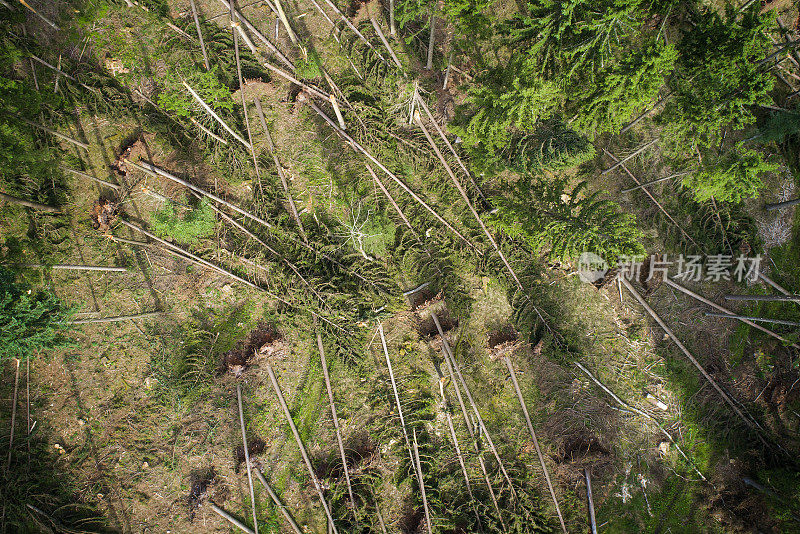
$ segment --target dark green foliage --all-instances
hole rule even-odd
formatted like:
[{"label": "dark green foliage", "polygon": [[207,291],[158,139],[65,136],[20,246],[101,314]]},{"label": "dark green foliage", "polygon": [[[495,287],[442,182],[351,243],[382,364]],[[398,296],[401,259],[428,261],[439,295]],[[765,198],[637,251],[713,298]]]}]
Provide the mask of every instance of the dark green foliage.
[{"label": "dark green foliage", "polygon": [[469,105],[460,112],[470,115],[465,124],[453,129],[459,134],[467,148],[479,146],[491,154],[503,150],[518,133],[533,130],[539,121],[551,118],[555,113],[560,101],[560,93],[557,85],[533,76],[515,63],[506,68],[497,68],[480,77],[469,91]]},{"label": "dark green foliage", "polygon": [[70,316],[70,309],[66,306],[53,294],[42,291],[34,291],[28,284],[16,282],[16,274],[4,267],[0,267],[0,364],[15,357],[24,361],[42,351],[67,345],[68,341],[62,336],[67,327],[63,322]]},{"label": "dark green foliage", "polygon": [[508,167],[522,174],[537,172],[544,170],[552,171],[560,169],[577,167],[593,158],[595,154],[594,146],[584,137],[566,127],[562,121],[556,119],[540,123],[531,134],[515,139],[511,143],[506,160]]},{"label": "dark green foliage", "polygon": [[556,178],[550,181],[540,177],[528,175],[518,181],[507,195],[495,199],[498,211],[492,223],[510,235],[522,239],[536,253],[547,252],[550,257],[556,259],[574,258],[584,251],[593,252],[610,261],[621,256],[631,256],[645,253],[641,241],[642,235],[635,225],[635,220],[632,216],[622,213],[615,203],[600,198],[599,191],[585,196],[586,182],[580,182],[570,190],[566,178]]},{"label": "dark green foliage", "polygon": [[773,88],[774,76],[757,62],[766,56],[772,44],[766,33],[773,22],[771,17],[758,14],[759,5],[755,5],[740,15],[730,6],[723,16],[710,9],[696,14],[696,27],[686,31],[678,44],[680,74],[672,78],[671,85],[675,94],[662,115],[667,136],[680,154],[693,145],[704,149],[717,145],[727,132],[741,129],[756,122],[750,106],[769,102],[768,92]]},{"label": "dark green foliage", "polygon": [[794,111],[775,111],[770,113],[764,124],[759,127],[760,132],[760,136],[756,138],[757,142],[762,143],[774,142],[779,144],[796,137],[800,130],[800,106]]}]

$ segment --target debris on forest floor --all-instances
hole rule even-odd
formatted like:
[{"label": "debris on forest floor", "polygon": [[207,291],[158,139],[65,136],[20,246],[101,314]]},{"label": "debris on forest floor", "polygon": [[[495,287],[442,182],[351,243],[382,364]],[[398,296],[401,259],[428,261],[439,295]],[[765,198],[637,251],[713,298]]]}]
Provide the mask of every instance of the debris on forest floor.
[{"label": "debris on forest floor", "polygon": [[223,354],[222,361],[222,372],[229,372],[238,378],[250,366],[254,357],[268,357],[275,356],[284,357],[288,351],[288,346],[280,332],[272,325],[262,321],[243,339],[237,342],[233,349]]},{"label": "debris on forest floor", "polygon": [[558,463],[582,461],[588,458],[596,458],[610,455],[610,451],[604,446],[596,436],[584,432],[580,432],[565,439],[561,448],[562,450],[557,458]]},{"label": "debris on forest floor", "polygon": [[[665,260],[664,255],[653,255],[645,257],[639,273],[639,282],[643,289],[643,296],[647,297],[653,294],[663,282],[664,276],[664,270],[659,267],[659,263]],[[651,263],[655,260],[655,264]]]},{"label": "debris on forest floor", "polygon": [[440,324],[442,329],[445,333],[457,327],[459,323],[457,318],[452,317],[444,301],[443,294],[440,293],[434,296],[426,289],[408,297],[414,312],[414,318],[415,328],[421,337],[426,338],[437,338],[439,331],[433,318],[432,314],[435,314]]},{"label": "debris on forest floor", "polygon": [[610,285],[613,281],[614,282],[619,274],[619,267],[613,267],[607,271],[603,276],[596,280],[592,282],[592,285],[599,290],[603,289]]},{"label": "debris on forest floor", "polygon": [[217,474],[213,466],[209,468],[194,470],[190,475],[190,490],[187,500],[189,511],[189,517],[190,521],[194,520],[195,514],[201,503],[208,498],[208,489],[215,484],[217,480]]},{"label": "debris on forest floor", "polygon": [[125,140],[120,147],[119,154],[115,162],[110,165],[110,168],[115,171],[121,176],[126,177],[131,170],[126,163],[129,161],[137,161],[142,158],[148,159],[148,151],[144,141],[140,134],[138,133],[133,136]]},{"label": "debris on forest floor", "polygon": [[[345,456],[350,476],[355,477],[373,466],[378,457],[378,447],[366,431],[352,436],[346,440],[345,449]],[[336,447],[325,451],[318,451],[312,458],[312,463],[316,477],[321,480],[338,480],[344,478],[344,471],[339,452]]]},{"label": "debris on forest floor", "polygon": [[488,338],[489,356],[493,362],[503,357],[511,354],[517,349],[523,346],[524,342],[520,338],[519,333],[511,324],[507,324],[502,327],[490,333]]},{"label": "debris on forest floor", "polygon": [[[247,446],[248,452],[252,466],[254,457],[260,455],[265,451],[266,447],[265,441],[257,437],[248,440]],[[236,463],[234,470],[238,475],[241,465],[246,461],[244,448],[242,445],[238,445],[234,450]]]},{"label": "debris on forest floor", "polygon": [[104,233],[109,233],[111,223],[116,219],[117,207],[117,203],[104,196],[100,196],[98,200],[93,203],[91,214],[91,222],[92,226],[95,230],[99,230]]}]

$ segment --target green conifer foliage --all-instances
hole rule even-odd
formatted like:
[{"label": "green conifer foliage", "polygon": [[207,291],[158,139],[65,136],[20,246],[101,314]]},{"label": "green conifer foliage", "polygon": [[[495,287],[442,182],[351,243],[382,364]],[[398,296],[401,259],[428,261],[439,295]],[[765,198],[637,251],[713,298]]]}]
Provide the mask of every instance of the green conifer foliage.
[{"label": "green conifer foliage", "polygon": [[68,316],[70,311],[57,297],[50,293],[34,291],[26,284],[16,282],[14,273],[5,267],[0,267],[0,364],[13,358],[24,360],[33,356],[38,351],[66,345],[66,341],[62,335],[65,328],[64,319]]},{"label": "green conifer foliage", "polygon": [[496,227],[528,244],[535,253],[547,252],[552,259],[571,259],[586,251],[593,252],[609,260],[625,255],[636,255],[645,253],[641,241],[642,235],[636,226],[634,216],[622,213],[616,203],[599,198],[599,193],[585,194],[586,182],[581,182],[569,190],[566,178],[556,178],[550,181],[538,176],[528,175],[520,179],[507,195],[494,199],[498,210],[493,222]]}]

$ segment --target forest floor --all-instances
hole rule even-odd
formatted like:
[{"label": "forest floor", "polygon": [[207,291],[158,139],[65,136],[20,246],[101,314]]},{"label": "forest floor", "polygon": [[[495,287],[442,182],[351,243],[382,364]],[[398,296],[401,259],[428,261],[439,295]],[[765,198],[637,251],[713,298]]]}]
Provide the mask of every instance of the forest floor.
[{"label": "forest floor", "polygon": [[[235,386],[241,384],[249,437],[264,440],[255,461],[306,532],[326,532],[326,519],[266,372],[266,357],[256,357],[238,378],[223,368],[223,356],[268,323],[282,335],[269,358],[319,476],[341,497],[344,488],[313,324],[308,316],[288,313],[274,297],[150,247],[132,247],[91,228],[89,217],[96,199],[114,192],[79,177],[70,177],[69,226],[49,232],[60,263],[127,267],[125,272],[48,271],[42,278],[57,295],[77,308],[76,320],[160,311],[159,317],[79,326],[71,335],[74,346],[32,359],[29,372],[23,365],[20,402],[52,448],[52,466],[82,501],[97,507],[114,532],[221,532],[232,528],[206,505],[209,500],[251,524],[247,470],[238,462],[236,448],[242,444]],[[579,280],[575,265],[551,265],[536,282],[572,352],[567,358],[550,343],[519,346],[511,357],[538,433],[570,533],[585,530],[584,469],[590,469],[598,520],[603,532],[733,532],[777,528],[770,512],[782,490],[769,477],[770,467],[747,453],[760,447],[754,431],[740,428],[729,408],[627,291],[614,283],[600,289]],[[349,337],[359,356],[356,364],[325,340],[339,420],[353,478],[370,481],[374,502],[391,531],[422,532],[422,520],[412,498],[414,477],[397,477],[397,470],[408,469],[398,439],[398,419],[376,320],[381,319],[407,419],[429,435],[422,456],[459,474],[454,454],[445,451],[449,436],[438,393],[441,338],[419,325],[428,318],[401,294],[426,281],[418,272],[389,268],[385,249],[395,246],[383,226],[370,235],[366,252],[391,273],[393,290],[380,314],[367,313]],[[729,394],[758,417],[772,439],[791,454],[800,452],[800,378],[791,350],[728,319],[705,317],[707,307],[662,283],[646,297],[650,305]],[[529,482],[554,532],[558,523],[504,362],[490,359],[490,341],[513,323],[511,303],[499,280],[465,266],[454,266],[465,293],[452,312],[460,321],[448,334],[489,430],[515,474]],[[183,203],[188,197],[183,186],[133,170],[124,176],[109,169],[129,143],[150,162],[236,203],[253,197],[256,181],[233,181],[196,151],[178,152],[138,122],[81,114],[76,134],[91,144],[88,154],[80,154],[88,174],[123,185],[126,219],[146,224],[164,202],[150,191]],[[333,133],[290,98],[290,85],[275,77],[246,84],[247,99],[260,96],[299,209],[345,220],[382,212],[383,196],[377,188],[354,208],[343,201],[338,164],[350,156],[342,145],[331,150]],[[764,237],[780,233],[764,257],[765,273],[793,294],[800,291],[800,221],[787,220],[759,219]],[[234,258],[259,250],[251,241],[238,249],[227,245],[236,231],[218,219],[216,233],[202,251],[207,260],[235,266],[241,275],[285,297],[283,285],[271,286],[271,275]],[[305,0],[285,3],[326,64],[345,69],[324,19]],[[721,299],[742,286],[723,281],[683,285],[733,310],[792,318],[798,313],[783,306],[736,306]],[[291,531],[258,482],[255,493],[263,532]],[[105,31],[128,32],[139,23],[140,9],[131,6],[96,23]],[[663,175],[656,150],[630,160],[627,166],[642,182]],[[648,198],[626,192],[614,199],[645,222],[659,218]],[[636,148],[648,131],[644,128],[601,143],[620,157]],[[274,35],[275,19],[260,1],[241,12],[268,35]],[[31,225],[15,207],[4,207],[2,234],[25,233]],[[647,227],[650,252],[663,251],[674,230],[655,223]],[[230,23],[222,3],[198,0],[199,11],[226,29]],[[592,186],[615,192],[632,185],[622,170],[605,175]],[[9,366],[0,376],[4,429],[15,375]],[[777,173],[762,200],[791,195],[792,181]],[[619,405],[574,364],[584,365],[604,386],[649,417],[638,415]],[[184,20],[191,11],[188,0],[169,1],[172,20]],[[214,478],[197,506],[189,497],[198,481]],[[249,119],[256,147],[267,143],[254,113]],[[426,481],[435,498],[456,478]],[[141,242],[144,236],[120,226],[113,234]],[[293,48],[282,27],[276,44],[284,51]],[[596,162],[598,173],[612,162],[600,152]],[[476,486],[480,478],[476,461],[467,466]],[[169,67],[150,57],[155,72]],[[747,208],[757,217],[764,217],[755,203]],[[773,291],[754,282],[753,291]],[[666,439],[655,420],[676,440]],[[756,479],[762,491],[746,485]],[[268,269],[286,270],[275,262]]]}]

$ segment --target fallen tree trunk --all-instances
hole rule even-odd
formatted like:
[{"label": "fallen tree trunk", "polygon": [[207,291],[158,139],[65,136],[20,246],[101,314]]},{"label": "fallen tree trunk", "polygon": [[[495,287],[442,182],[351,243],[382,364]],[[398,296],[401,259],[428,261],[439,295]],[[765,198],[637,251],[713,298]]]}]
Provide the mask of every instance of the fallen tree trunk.
[{"label": "fallen tree trunk", "polygon": [[260,98],[256,96],[255,101],[256,109],[264,132],[267,139],[268,149],[271,155],[289,204],[291,214],[298,226],[303,241],[308,245],[308,239],[298,212],[286,177],[283,168],[277,155],[276,149],[270,132],[265,119],[261,103]]},{"label": "fallen tree trunk", "polygon": [[307,469],[312,480],[314,487],[323,507],[334,534],[338,534],[329,506],[324,496],[321,484],[315,473],[311,462],[298,431],[294,423],[289,409],[276,378],[271,362],[267,359],[266,364],[267,372],[278,399]]},{"label": "fallen tree trunk", "polygon": [[488,445],[498,463],[499,467],[506,481],[509,485],[509,489],[515,501],[518,501],[518,496],[508,473],[490,435],[469,388],[460,370],[456,364],[453,354],[440,323],[435,313],[431,312],[431,316],[442,339],[443,348],[443,352],[450,366],[453,370],[470,403],[478,423],[479,428],[485,436]]},{"label": "fallen tree trunk", "polygon": [[296,534],[304,534],[285,505],[271,487],[261,472],[258,468],[254,468],[254,471],[258,479],[267,491],[274,504],[281,512]]},{"label": "fallen tree trunk", "polygon": [[339,425],[337,413],[324,349],[321,334],[317,330],[316,339],[321,361],[326,388],[328,395],[330,408],[341,459],[343,463],[343,469],[349,495],[353,508],[356,504],[352,488],[349,470],[343,442]]},{"label": "fallen tree trunk", "polygon": [[[711,301],[696,293],[678,284],[666,276],[663,281],[669,286],[697,300],[706,304],[719,311],[729,315],[734,315],[732,311]],[[790,343],[789,340],[770,330],[747,319],[741,319],[742,322],[775,338],[785,343]],[[800,348],[797,344],[792,344],[790,345],[796,348]]]},{"label": "fallen tree trunk", "polygon": [[676,448],[681,455],[686,461],[700,477],[704,482],[707,478],[701,473],[677,443],[672,435],[664,429],[662,425],[651,415],[635,407],[628,404],[621,399],[612,391],[595,377],[591,372],[578,362],[574,362],[577,367],[583,372],[599,387],[620,405],[622,409],[639,415],[653,422],[661,432]]},{"label": "fallen tree trunk", "polygon": [[165,313],[157,310],[156,312],[148,312],[139,314],[110,317],[86,319],[66,321],[66,324],[76,325],[77,324],[103,323],[124,321],[159,316]]},{"label": "fallen tree trunk", "polygon": [[660,317],[647,303],[634,287],[624,277],[620,279],[623,285],[634,297],[639,303],[659,325],[684,354],[687,358],[700,372],[705,379],[743,422],[748,427],[755,431],[758,438],[765,444],[768,444],[763,435],[763,429],[749,414],[745,414],[741,408],[735,402],[719,385],[689,351]]},{"label": "fallen tree trunk", "polygon": [[391,178],[416,201],[430,212],[433,216],[472,248],[476,250],[478,248],[453,227],[414,192],[401,180],[390,171],[379,161],[375,158],[351,137],[345,132],[312,101],[308,101],[312,108],[357,152],[361,153],[376,165]]},{"label": "fallen tree trunk", "polygon": [[243,411],[241,392],[241,385],[238,381],[236,385],[239,418],[243,443],[243,449],[247,472],[249,490],[250,494],[255,534],[258,534],[258,521],[256,507],[256,502],[254,492],[249,452],[247,443]]},{"label": "fallen tree trunk", "polygon": [[[692,237],[688,235],[688,234],[663,207],[648,190],[643,188],[642,190],[668,219],[679,229],[684,236],[696,246],[698,246]],[[622,169],[634,180],[640,187],[642,184],[631,172],[624,164],[621,164]],[[613,160],[620,163],[620,160],[607,150],[603,149],[604,152]]]},{"label": "fallen tree trunk", "polygon": [[524,415],[528,429],[531,435],[537,455],[545,477],[546,482],[558,516],[562,530],[566,534],[567,530],[564,521],[555,493],[545,461],[540,447],[538,438],[534,429],[529,413],[516,377],[516,372],[508,355],[502,358],[510,374],[511,380]]},{"label": "fallen tree trunk", "polygon": [[73,174],[96,182],[100,184],[118,191],[122,189],[122,186],[95,177],[86,173],[64,167],[60,167],[65,171],[69,172]]},{"label": "fallen tree trunk", "polygon": [[0,199],[13,203],[34,209],[54,214],[61,213],[60,209],[55,207],[41,204],[35,202],[29,201],[3,193],[0,193]]}]

